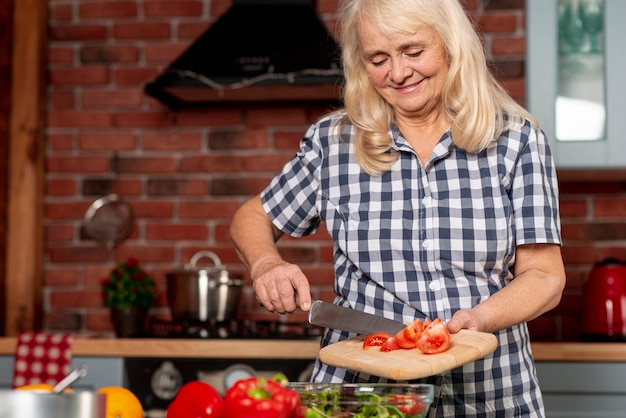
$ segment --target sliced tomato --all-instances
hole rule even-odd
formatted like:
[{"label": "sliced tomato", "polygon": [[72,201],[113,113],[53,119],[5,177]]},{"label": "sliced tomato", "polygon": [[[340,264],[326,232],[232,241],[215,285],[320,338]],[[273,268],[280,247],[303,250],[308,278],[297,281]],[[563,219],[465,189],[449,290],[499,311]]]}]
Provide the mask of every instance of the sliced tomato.
[{"label": "sliced tomato", "polygon": [[389,397],[389,401],[394,404],[395,404],[397,409],[403,413],[409,416],[414,416],[419,414],[424,411],[426,405],[419,400],[419,395],[405,394],[394,394]]},{"label": "sliced tomato", "polygon": [[398,341],[398,344],[401,348],[408,349],[416,348],[416,343],[423,331],[424,327],[423,323],[420,319],[416,319],[395,335]]},{"label": "sliced tomato", "polygon": [[383,343],[383,344],[380,349],[383,352],[387,352],[396,350],[401,348],[399,344],[398,343],[398,339],[395,335],[390,337]]},{"label": "sliced tomato", "polygon": [[381,347],[385,342],[385,341],[391,337],[390,333],[382,332],[377,332],[367,336],[363,343],[363,349],[369,349],[375,347]]},{"label": "sliced tomato", "polygon": [[446,351],[450,345],[450,334],[444,322],[439,317],[426,326],[416,345],[424,354],[437,354]]},{"label": "sliced tomato", "polygon": [[411,349],[416,348],[416,342],[414,339],[407,335],[406,329],[403,329],[395,335],[395,336],[397,340],[397,344],[401,347],[399,348],[407,349]]}]

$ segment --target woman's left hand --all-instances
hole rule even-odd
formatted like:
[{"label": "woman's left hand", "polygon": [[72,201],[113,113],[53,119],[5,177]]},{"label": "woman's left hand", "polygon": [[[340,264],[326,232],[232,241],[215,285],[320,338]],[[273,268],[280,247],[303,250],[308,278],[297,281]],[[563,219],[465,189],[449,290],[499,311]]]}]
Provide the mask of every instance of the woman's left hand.
[{"label": "woman's left hand", "polygon": [[466,329],[476,331],[480,331],[481,329],[478,323],[478,319],[474,313],[470,310],[458,310],[447,323],[448,330],[452,335],[458,332],[462,329]]},{"label": "woman's left hand", "polygon": [[486,332],[497,332],[523,322],[527,322],[554,308],[559,303],[566,280],[564,268],[559,246],[555,244],[535,244],[518,246],[516,252],[515,277],[504,287],[470,309],[456,311],[447,324],[450,333],[456,333],[462,329]]}]

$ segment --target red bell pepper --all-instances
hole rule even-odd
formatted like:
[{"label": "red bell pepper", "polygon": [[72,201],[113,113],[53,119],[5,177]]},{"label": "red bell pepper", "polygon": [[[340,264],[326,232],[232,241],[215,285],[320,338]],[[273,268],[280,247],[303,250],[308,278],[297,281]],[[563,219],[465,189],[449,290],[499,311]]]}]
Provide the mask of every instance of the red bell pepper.
[{"label": "red bell pepper", "polygon": [[283,400],[287,408],[290,412],[288,416],[291,418],[302,418],[303,416],[300,393],[295,390],[287,388],[289,381],[287,377],[283,374],[277,374],[273,379],[274,381],[279,383],[284,389],[281,395],[277,395],[278,398]]},{"label": "red bell pepper", "polygon": [[223,400],[219,392],[213,387],[207,383],[200,381],[192,381],[183,385],[179,390],[174,400],[168,406],[166,413],[166,418],[222,418],[223,404]]},{"label": "red bell pepper", "polygon": [[228,389],[224,397],[224,417],[233,418],[291,418],[295,417],[300,405],[300,401],[299,394],[295,391],[284,387],[278,382],[263,378],[251,377],[249,378],[240,380]]}]

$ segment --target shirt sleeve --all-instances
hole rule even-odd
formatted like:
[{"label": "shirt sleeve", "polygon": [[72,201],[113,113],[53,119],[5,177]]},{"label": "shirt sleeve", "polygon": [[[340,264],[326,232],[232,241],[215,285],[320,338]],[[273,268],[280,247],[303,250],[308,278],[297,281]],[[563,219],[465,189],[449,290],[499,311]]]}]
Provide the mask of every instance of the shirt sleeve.
[{"label": "shirt sleeve", "polygon": [[558,183],[553,159],[547,139],[544,132],[527,123],[524,127],[522,135],[527,135],[527,141],[521,151],[513,177],[512,190],[512,197],[517,245],[540,243],[552,243],[561,244]]},{"label": "shirt sleeve", "polygon": [[281,172],[275,176],[261,194],[261,201],[266,212],[276,227],[283,232],[292,236],[304,236],[314,233],[318,230],[320,222],[319,211],[317,206],[319,183],[319,169],[321,165],[322,153],[318,138],[318,132],[317,125],[312,125],[300,142],[300,149],[292,159],[286,163]]}]

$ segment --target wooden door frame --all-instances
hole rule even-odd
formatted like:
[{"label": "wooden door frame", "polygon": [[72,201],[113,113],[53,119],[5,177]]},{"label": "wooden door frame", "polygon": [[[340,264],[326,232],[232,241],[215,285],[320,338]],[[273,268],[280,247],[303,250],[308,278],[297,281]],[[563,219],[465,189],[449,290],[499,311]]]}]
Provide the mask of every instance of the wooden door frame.
[{"label": "wooden door frame", "polygon": [[[0,277],[0,300],[6,305],[5,279],[6,253],[8,185],[9,139],[9,127],[11,99],[11,75],[13,28],[13,0],[2,0],[2,7],[0,7],[0,171]],[[4,309],[0,309],[0,335],[4,335],[6,314]]]},{"label": "wooden door frame", "polygon": [[43,231],[45,142],[47,53],[48,0],[13,0],[13,26],[11,78],[11,99],[9,121],[8,181],[7,185],[6,242],[4,286],[5,300],[4,308],[5,320],[5,335],[13,336],[24,330],[40,330],[43,323],[43,282],[44,236]]}]

